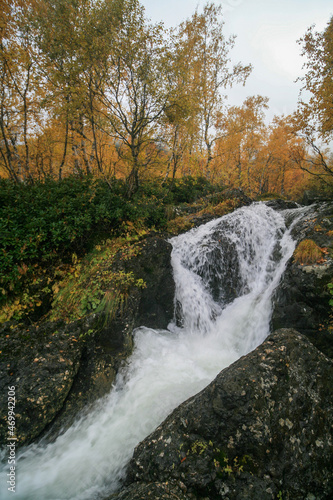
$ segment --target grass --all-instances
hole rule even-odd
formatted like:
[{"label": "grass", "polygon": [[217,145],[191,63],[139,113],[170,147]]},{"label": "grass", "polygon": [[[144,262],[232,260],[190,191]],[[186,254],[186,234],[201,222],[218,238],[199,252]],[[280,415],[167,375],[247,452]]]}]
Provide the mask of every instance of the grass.
[{"label": "grass", "polygon": [[113,318],[118,310],[122,310],[128,296],[131,287],[144,288],[146,285],[142,279],[137,279],[131,271],[127,273],[122,270],[114,270],[115,259],[128,260],[139,255],[138,239],[129,237],[109,240],[103,245],[97,245],[94,250],[84,259],[76,264],[75,269],[56,285],[54,292],[54,298],[50,315],[51,320],[63,319],[68,322],[79,319],[94,312],[105,312],[109,320]]},{"label": "grass", "polygon": [[294,252],[293,256],[295,261],[303,265],[306,264],[314,264],[320,261],[323,257],[323,251],[313,240],[309,239],[305,239],[299,243],[297,247]]}]

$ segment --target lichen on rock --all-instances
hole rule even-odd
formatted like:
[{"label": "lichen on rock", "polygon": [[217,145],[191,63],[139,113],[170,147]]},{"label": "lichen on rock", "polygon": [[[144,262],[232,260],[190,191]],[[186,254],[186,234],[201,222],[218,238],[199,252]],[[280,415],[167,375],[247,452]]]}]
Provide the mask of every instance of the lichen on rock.
[{"label": "lichen on rock", "polygon": [[[115,499],[130,500],[142,484],[173,483],[182,482],[186,488],[186,498],[223,498],[239,500],[264,498],[274,500],[281,491],[283,499],[301,500],[312,494],[319,500],[327,499],[333,490],[332,436],[333,414],[331,391],[333,380],[333,362],[319,351],[302,335],[292,329],[282,329],[270,335],[262,345],[221,372],[208,387],[182,404],[149,436],[137,447],[128,469],[127,488]],[[145,485],[147,498],[149,489]]]}]

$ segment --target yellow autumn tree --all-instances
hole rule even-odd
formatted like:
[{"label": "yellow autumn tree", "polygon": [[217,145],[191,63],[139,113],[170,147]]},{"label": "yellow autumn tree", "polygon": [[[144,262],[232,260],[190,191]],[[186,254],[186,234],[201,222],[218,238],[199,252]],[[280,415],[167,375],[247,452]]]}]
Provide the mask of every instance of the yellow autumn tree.
[{"label": "yellow autumn tree", "polygon": [[33,180],[34,159],[32,144],[38,135],[43,124],[43,115],[41,111],[41,105],[44,94],[42,81],[36,62],[38,53],[33,42],[33,33],[30,26],[27,22],[34,7],[34,1],[23,2],[19,0],[8,2],[3,0],[0,18],[0,31],[1,35],[0,48],[0,169],[3,175],[17,181]]},{"label": "yellow autumn tree", "polygon": [[179,42],[178,46],[186,58],[185,70],[191,76],[186,80],[195,107],[193,114],[197,121],[197,127],[198,141],[204,160],[201,173],[209,178],[211,174],[211,164],[214,157],[214,145],[218,137],[217,130],[215,126],[217,118],[224,106],[224,94],[228,88],[237,83],[244,84],[251,71],[251,66],[239,63],[232,66],[230,59],[230,54],[235,42],[235,36],[228,37],[224,36],[222,7],[212,3],[208,3],[204,6],[202,14],[196,11],[191,18],[180,25],[178,36]]}]

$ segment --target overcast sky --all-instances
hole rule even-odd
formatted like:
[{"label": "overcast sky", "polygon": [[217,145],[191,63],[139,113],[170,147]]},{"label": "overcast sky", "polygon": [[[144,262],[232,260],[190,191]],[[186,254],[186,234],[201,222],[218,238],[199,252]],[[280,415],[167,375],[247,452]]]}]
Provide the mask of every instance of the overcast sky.
[{"label": "overcast sky", "polygon": [[[315,23],[317,31],[322,31],[333,14],[333,0],[215,0],[215,4],[222,4],[225,23],[225,35],[235,34],[237,36],[235,46],[230,54],[233,62],[252,63],[253,71],[245,87],[239,86],[231,90],[228,103],[240,106],[247,96],[259,94],[269,97],[270,109],[266,117],[270,120],[275,114],[290,114],[296,109],[300,83],[294,83],[297,78],[302,75],[302,66],[305,60],[301,55],[301,47],[297,44],[297,40],[304,35],[308,27]],[[183,20],[191,16],[198,5],[199,13],[207,2],[202,0],[140,0],[146,10],[146,16],[154,22],[163,21],[166,27],[176,26]]]}]

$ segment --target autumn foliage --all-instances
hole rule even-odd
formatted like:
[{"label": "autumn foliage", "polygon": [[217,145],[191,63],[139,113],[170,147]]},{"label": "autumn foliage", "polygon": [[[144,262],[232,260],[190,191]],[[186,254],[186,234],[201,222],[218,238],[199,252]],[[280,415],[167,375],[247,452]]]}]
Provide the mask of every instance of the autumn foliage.
[{"label": "autumn foliage", "polygon": [[[85,293],[88,270],[75,290],[70,275],[80,272],[80,259],[107,240],[118,250],[144,232],[156,229],[175,233],[192,227],[192,210],[202,215],[221,216],[234,208],[234,202],[225,195],[236,187],[255,200],[273,196],[299,198],[308,187],[331,192],[333,165],[330,149],[317,142],[331,139],[332,84],[329,75],[332,52],[332,19],[321,35],[310,29],[302,41],[308,72],[303,85],[313,95],[309,103],[301,102],[294,116],[278,116],[268,125],[265,115],[269,100],[262,96],[250,96],[237,106],[229,106],[226,96],[231,85],[245,85],[252,65],[230,62],[235,38],[224,36],[223,7],[209,3],[175,28],[168,30],[161,24],[153,24],[146,18],[143,6],[136,0],[0,0],[0,322],[27,317],[33,321],[49,311],[55,297],[62,293],[60,300],[69,306],[68,317],[75,318],[104,302],[104,288],[98,285],[91,301]],[[179,205],[192,203],[206,195],[205,201],[191,207],[187,215],[178,212]],[[133,284],[131,276],[121,276],[121,287]],[[105,298],[117,305],[115,297],[107,289]],[[301,249],[304,258],[311,249]]]},{"label": "autumn foliage", "polygon": [[[230,58],[236,37],[225,38],[222,8],[211,3],[175,28],[167,31],[162,24],[152,24],[146,19],[143,6],[136,0],[9,0],[1,0],[0,27],[0,175],[13,181],[33,183],[47,179],[60,180],[70,175],[99,177],[110,183],[112,179],[123,179],[126,184],[126,196],[131,197],[145,180],[155,178],[162,182],[186,176],[203,176],[210,181],[240,187],[252,197],[272,192],[285,196],[295,196],[301,192],[310,178],[322,165],[317,164],[318,152],[309,151],[305,139],[296,134],[289,117],[278,117],[268,126],[265,120],[266,98],[254,95],[238,106],[228,107],[225,96],[232,85],[245,83],[252,67],[241,63],[231,64]],[[308,33],[305,50],[313,52],[314,41]],[[317,85],[310,90],[323,92]],[[327,51],[332,46],[325,40]],[[326,166],[331,161],[324,155]]]}]

